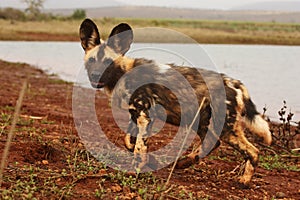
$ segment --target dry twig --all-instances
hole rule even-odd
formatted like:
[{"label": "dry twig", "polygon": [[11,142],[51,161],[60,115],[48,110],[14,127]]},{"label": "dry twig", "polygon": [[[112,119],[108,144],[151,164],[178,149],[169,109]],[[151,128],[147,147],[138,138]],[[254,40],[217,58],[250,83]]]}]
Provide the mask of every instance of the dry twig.
[{"label": "dry twig", "polygon": [[167,180],[165,185],[168,185],[172,175],[177,163],[180,156],[182,152],[184,146],[189,135],[192,130],[192,126],[193,126],[196,120],[196,119],[200,113],[201,108],[202,108],[204,103],[206,99],[205,97],[204,97],[197,111],[197,113],[196,113],[192,122],[188,128],[185,129],[187,129],[186,133],[187,132],[184,139],[182,143],[182,145],[178,153],[173,165],[170,173]]},{"label": "dry twig", "polygon": [[8,155],[11,144],[13,138],[16,125],[18,119],[20,114],[21,107],[23,100],[24,95],[27,87],[27,84],[28,80],[26,79],[23,83],[19,96],[16,106],[12,123],[12,125],[8,134],[8,136],[5,147],[3,152],[1,164],[0,171],[0,187],[1,187],[3,180],[3,173]]}]

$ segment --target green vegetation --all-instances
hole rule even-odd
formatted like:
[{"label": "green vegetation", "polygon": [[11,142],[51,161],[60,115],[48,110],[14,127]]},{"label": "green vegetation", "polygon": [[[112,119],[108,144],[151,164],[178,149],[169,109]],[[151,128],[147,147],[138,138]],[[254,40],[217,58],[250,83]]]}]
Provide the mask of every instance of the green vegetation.
[{"label": "green vegetation", "polygon": [[[300,172],[300,169],[295,162],[289,162],[285,157],[284,159],[284,155],[269,155],[265,156],[261,156],[260,159],[259,165],[264,168],[268,170],[276,169],[279,170],[284,170]],[[300,155],[295,154],[294,157],[295,158],[300,158]]]},{"label": "green vegetation", "polygon": [[71,14],[71,19],[82,19],[86,18],[86,14],[85,10],[81,9],[76,9],[72,15]]},{"label": "green vegetation", "polygon": [[41,21],[62,20],[60,21],[69,20],[81,20],[85,18],[86,16],[86,11],[83,9],[76,9],[70,16],[66,16],[54,15],[51,13],[44,13],[40,11],[43,7],[42,2],[44,2],[44,0],[25,0],[23,1],[26,2],[28,6],[24,11],[19,9],[11,8],[0,8],[0,19],[8,20],[9,21],[13,24],[19,22],[33,21],[37,21],[41,22]]},{"label": "green vegetation", "polygon": [[15,20],[19,21],[23,21],[27,18],[26,17],[25,13],[20,10],[11,8],[6,8],[4,9],[0,9],[0,19],[3,19],[15,21]]}]

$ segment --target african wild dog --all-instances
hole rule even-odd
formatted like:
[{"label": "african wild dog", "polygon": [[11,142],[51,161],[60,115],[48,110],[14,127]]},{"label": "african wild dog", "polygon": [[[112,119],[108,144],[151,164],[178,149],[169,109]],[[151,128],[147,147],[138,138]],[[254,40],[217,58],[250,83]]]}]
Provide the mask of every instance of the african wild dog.
[{"label": "african wild dog", "polygon": [[[147,66],[147,69],[138,74],[143,79],[150,79],[154,81],[161,79],[169,79],[166,81],[174,81],[174,71],[179,72],[187,80],[194,91],[199,104],[203,103],[200,112],[198,125],[192,127],[200,137],[202,144],[195,153],[192,153],[180,161],[178,165],[180,167],[198,160],[201,155],[206,153],[206,145],[211,145],[210,141],[217,140],[213,144],[216,148],[220,144],[219,139],[235,148],[244,156],[246,162],[243,174],[238,181],[243,184],[248,184],[252,177],[258,161],[258,156],[259,150],[245,138],[244,128],[248,128],[250,131],[263,139],[265,143],[270,144],[272,140],[268,124],[256,110],[255,106],[251,100],[246,88],[240,81],[230,78],[223,74],[202,69],[198,70],[190,67],[176,66],[171,64],[167,65],[158,64],[153,60],[129,58],[123,55],[128,51],[133,40],[133,32],[131,28],[128,24],[122,23],[116,26],[112,31],[106,42],[101,41],[97,27],[92,20],[87,19],[82,22],[80,29],[80,34],[81,44],[85,52],[85,65],[91,85],[95,88],[103,88],[108,95],[112,95],[115,87],[122,76],[127,75],[124,84],[120,86],[119,97],[128,100],[127,108],[129,111],[131,118],[125,140],[126,147],[137,155],[141,156],[137,159],[137,167],[142,167],[148,162],[147,157],[143,156],[147,151],[147,137],[149,134],[154,117],[159,117],[159,110],[156,116],[150,116],[150,109],[155,109],[156,105],[161,105],[165,110],[166,116],[166,122],[176,125],[181,125],[180,122],[183,112],[196,114],[197,107],[187,106],[182,109],[172,90],[180,93],[185,94],[185,88],[181,85],[181,81],[176,80],[175,88],[170,89],[162,85],[149,83],[140,87],[129,96],[130,84],[135,81],[135,75],[131,73],[142,66]],[[220,137],[217,137],[209,127],[213,120],[213,113],[219,112],[211,106],[212,99],[209,93],[208,88],[204,80],[203,75],[207,77],[208,82],[211,81],[213,87],[217,88],[219,84],[215,84],[217,77],[221,77],[221,82],[224,89],[225,99],[222,100],[225,106],[225,123],[222,127]],[[188,102],[188,95],[183,95],[183,99]],[[206,136],[209,140],[204,140]],[[204,145],[203,141],[207,141]]]}]

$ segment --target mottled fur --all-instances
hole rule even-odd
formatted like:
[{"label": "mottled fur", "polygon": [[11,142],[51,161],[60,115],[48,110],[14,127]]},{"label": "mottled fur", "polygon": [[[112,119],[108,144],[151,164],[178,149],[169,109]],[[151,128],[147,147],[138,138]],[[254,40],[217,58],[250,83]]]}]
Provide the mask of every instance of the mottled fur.
[{"label": "mottled fur", "polygon": [[[81,24],[80,31],[81,42],[86,54],[85,59],[85,65],[92,86],[96,88],[104,88],[108,95],[114,95],[118,106],[128,109],[131,117],[130,123],[128,127],[128,133],[125,138],[125,146],[136,154],[136,167],[142,167],[148,162],[146,154],[147,150],[147,138],[150,133],[152,124],[156,118],[164,118],[166,114],[166,122],[175,125],[187,124],[195,115],[200,103],[204,98],[206,99],[201,109],[198,123],[192,127],[198,134],[202,141],[207,141],[198,148],[198,150],[179,162],[178,166],[181,167],[194,162],[200,157],[208,154],[213,149],[207,147],[212,145],[219,146],[219,139],[229,144],[242,153],[246,162],[244,174],[240,178],[241,184],[248,184],[253,174],[258,161],[258,149],[245,138],[244,128],[247,128],[255,134],[263,138],[267,144],[271,144],[271,136],[267,122],[260,116],[251,100],[246,88],[240,81],[230,78],[223,74],[202,69],[171,65],[161,65],[152,60],[142,59],[132,59],[123,55],[129,50],[133,37],[132,29],[126,24],[121,24],[115,27],[106,43],[100,42],[100,35],[96,26],[91,20],[87,19]],[[212,106],[212,102],[210,90],[214,90],[216,93],[224,91],[225,99],[220,98],[219,101],[224,103],[226,111],[225,116],[225,123],[219,138],[209,126],[214,120],[213,114],[216,114],[220,108]],[[194,93],[198,102],[191,102],[191,94]],[[147,80],[149,83],[139,86],[141,80]],[[190,85],[193,91],[186,88],[187,83]],[[184,79],[180,80],[177,73],[181,74]],[[185,102],[183,106],[178,102]],[[209,84],[212,88],[207,88]],[[179,93],[180,99],[177,98]],[[214,97],[218,100],[219,97]]]}]

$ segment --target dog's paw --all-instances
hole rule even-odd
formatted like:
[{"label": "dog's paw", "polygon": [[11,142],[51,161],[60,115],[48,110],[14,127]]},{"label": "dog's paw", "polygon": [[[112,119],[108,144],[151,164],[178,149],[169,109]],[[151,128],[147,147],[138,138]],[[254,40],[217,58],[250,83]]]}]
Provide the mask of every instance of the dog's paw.
[{"label": "dog's paw", "polygon": [[248,179],[244,179],[246,178],[242,176],[241,178],[240,176],[237,182],[237,187],[241,189],[250,189],[250,180]]}]

